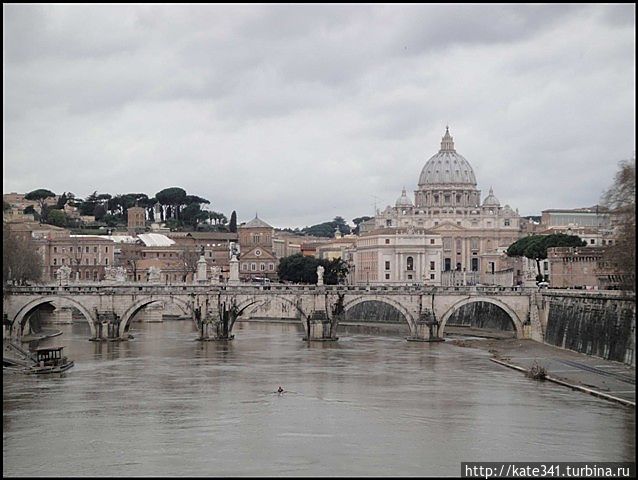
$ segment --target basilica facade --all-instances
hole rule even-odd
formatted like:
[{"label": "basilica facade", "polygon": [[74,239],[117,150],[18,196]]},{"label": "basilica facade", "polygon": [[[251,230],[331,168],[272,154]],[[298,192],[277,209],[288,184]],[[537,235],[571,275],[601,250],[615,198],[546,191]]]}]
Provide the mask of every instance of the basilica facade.
[{"label": "basilica facade", "polygon": [[435,285],[464,284],[510,284],[511,263],[504,255],[504,250],[521,236],[521,219],[518,213],[507,205],[502,206],[491,188],[488,195],[482,199],[472,166],[457,150],[447,127],[439,151],[427,161],[421,171],[413,199],[409,196],[404,188],[394,206],[388,206],[365,225],[357,243],[355,258],[355,281],[363,283],[415,282]]}]

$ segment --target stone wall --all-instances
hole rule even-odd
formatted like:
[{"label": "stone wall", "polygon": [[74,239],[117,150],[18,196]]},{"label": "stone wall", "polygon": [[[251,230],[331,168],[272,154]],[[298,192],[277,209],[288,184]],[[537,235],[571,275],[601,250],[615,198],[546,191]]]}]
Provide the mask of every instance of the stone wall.
[{"label": "stone wall", "polygon": [[544,338],[545,343],[591,355],[635,366],[635,296],[568,293],[552,294],[543,294],[547,313],[547,321]]}]

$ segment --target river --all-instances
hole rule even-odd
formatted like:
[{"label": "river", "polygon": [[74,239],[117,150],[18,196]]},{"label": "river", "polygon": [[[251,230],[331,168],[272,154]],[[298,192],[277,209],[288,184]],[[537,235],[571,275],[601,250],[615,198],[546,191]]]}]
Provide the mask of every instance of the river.
[{"label": "river", "polygon": [[[162,323],[135,323],[130,330],[135,338],[129,342],[89,343],[88,324],[59,325],[64,333],[40,344],[66,346],[65,352],[76,364],[59,378],[3,374],[3,475],[8,476],[203,476],[350,476],[361,475],[390,476],[461,475],[461,461],[635,461],[635,410],[556,385],[529,380],[523,375],[489,361],[489,353],[445,343],[409,343],[400,336],[376,336],[363,332],[342,334],[337,342],[306,344],[298,324],[245,322],[235,325],[235,340],[228,342],[197,342],[195,329],[190,321],[169,321]],[[274,394],[280,384],[288,393]]]}]

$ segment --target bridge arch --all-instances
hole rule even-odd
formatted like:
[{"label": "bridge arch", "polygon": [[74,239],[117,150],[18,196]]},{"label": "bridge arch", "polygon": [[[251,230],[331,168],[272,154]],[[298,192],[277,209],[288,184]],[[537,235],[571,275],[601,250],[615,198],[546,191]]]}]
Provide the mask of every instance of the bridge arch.
[{"label": "bridge arch", "polygon": [[298,305],[299,299],[295,298],[296,302],[283,295],[278,294],[274,294],[265,298],[250,297],[243,300],[237,304],[237,310],[247,309],[243,313],[249,314],[266,303],[275,300],[281,300],[290,305],[298,312],[300,313],[302,322],[307,318],[307,313]]},{"label": "bridge arch", "polygon": [[122,315],[119,327],[119,334],[120,338],[123,338],[128,328],[130,322],[133,317],[137,313],[143,308],[153,303],[159,302],[163,304],[168,303],[172,303],[181,309],[185,315],[191,315],[191,306],[185,301],[172,296],[170,299],[164,298],[150,298],[148,297],[138,300],[129,307],[126,310]]},{"label": "bridge arch", "polygon": [[375,301],[389,305],[399,311],[407,323],[411,332],[414,332],[416,328],[416,322],[411,312],[403,305],[390,297],[385,297],[375,296],[371,297],[365,296],[357,296],[344,302],[344,312],[346,312],[357,305],[366,302]]},{"label": "bridge arch", "polygon": [[69,304],[76,308],[84,315],[88,322],[91,333],[91,337],[95,337],[97,334],[95,317],[91,314],[89,310],[76,300],[68,297],[55,296],[39,297],[31,301],[22,307],[17,313],[12,323],[19,326],[21,335],[27,319],[31,313],[41,305],[48,304],[52,304],[57,301],[58,305],[61,306],[65,304]]},{"label": "bridge arch", "polygon": [[502,309],[510,318],[514,326],[517,338],[522,338],[523,334],[523,322],[512,308],[502,301],[489,297],[472,297],[468,298],[465,298],[455,303],[445,312],[441,318],[439,330],[439,336],[443,337],[446,324],[450,317],[463,306],[474,303],[483,302],[490,303]]}]

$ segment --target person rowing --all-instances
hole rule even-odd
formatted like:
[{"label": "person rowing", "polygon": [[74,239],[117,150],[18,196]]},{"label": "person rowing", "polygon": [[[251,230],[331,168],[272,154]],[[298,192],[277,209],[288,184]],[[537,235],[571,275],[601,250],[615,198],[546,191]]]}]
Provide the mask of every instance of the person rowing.
[{"label": "person rowing", "polygon": [[281,387],[283,386],[279,386],[277,392],[277,393],[281,394],[285,392],[283,388]]}]

